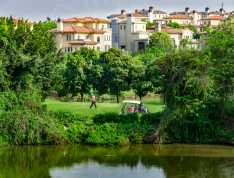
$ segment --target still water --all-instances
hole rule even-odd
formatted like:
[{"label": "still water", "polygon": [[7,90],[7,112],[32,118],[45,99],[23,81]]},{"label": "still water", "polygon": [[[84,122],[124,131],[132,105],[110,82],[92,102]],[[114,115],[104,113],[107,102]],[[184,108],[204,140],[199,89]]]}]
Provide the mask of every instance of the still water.
[{"label": "still water", "polygon": [[62,177],[71,178],[75,177],[78,178],[122,178],[141,178],[145,177],[150,178],[178,178],[189,177],[224,178],[230,178],[234,177],[234,146],[205,145],[175,145],[139,145],[119,147],[102,147],[78,145],[43,146],[6,147],[0,147],[0,178],[10,177],[11,178],[17,177],[21,178],[44,177],[53,177],[58,178]]}]

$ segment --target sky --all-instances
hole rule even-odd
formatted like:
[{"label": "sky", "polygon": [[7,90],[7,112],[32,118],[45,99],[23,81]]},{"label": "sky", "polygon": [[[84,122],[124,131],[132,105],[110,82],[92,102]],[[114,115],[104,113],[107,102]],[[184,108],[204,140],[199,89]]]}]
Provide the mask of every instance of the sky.
[{"label": "sky", "polygon": [[49,17],[53,20],[57,20],[58,17],[65,19],[73,17],[92,17],[106,19],[107,16],[114,14],[119,14],[122,10],[126,10],[126,13],[131,13],[135,12],[135,9],[141,10],[144,9],[148,10],[150,6],[153,6],[155,10],[162,10],[168,14],[175,11],[184,11],[187,6],[191,10],[204,11],[206,7],[209,7],[211,11],[218,11],[223,6],[220,4],[224,3],[224,8],[226,12],[230,12],[234,11],[234,0],[36,0],[38,1],[30,0],[0,0],[0,16],[8,17],[12,15],[12,17],[17,19],[22,18],[31,22],[35,22],[44,21]]}]

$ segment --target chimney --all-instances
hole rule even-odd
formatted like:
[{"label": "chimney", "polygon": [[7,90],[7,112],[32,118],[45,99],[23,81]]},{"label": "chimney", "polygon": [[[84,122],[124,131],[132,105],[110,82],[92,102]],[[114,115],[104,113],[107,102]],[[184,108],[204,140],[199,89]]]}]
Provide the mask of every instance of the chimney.
[{"label": "chimney", "polygon": [[220,16],[223,16],[225,11],[224,10],[222,7],[220,10]]},{"label": "chimney", "polygon": [[154,9],[151,5],[149,8],[149,12],[153,12],[154,10]]},{"label": "chimney", "polygon": [[155,21],[155,32],[161,31],[161,23],[157,21]]},{"label": "chimney", "polygon": [[208,6],[207,8],[206,6],[205,11],[208,11],[209,13],[210,10]]},{"label": "chimney", "polygon": [[206,7],[205,10],[205,17],[208,17],[209,15],[210,10],[209,7]]},{"label": "chimney", "polygon": [[63,31],[63,24],[62,19],[59,18],[61,17],[58,17],[57,22],[57,31]]},{"label": "chimney", "polygon": [[185,9],[185,15],[188,16],[189,16],[190,10],[189,6],[188,8],[187,6]]},{"label": "chimney", "polygon": [[135,13],[138,13],[138,10],[136,8]]},{"label": "chimney", "polygon": [[126,11],[125,10],[121,10],[121,14],[124,15],[126,14]]}]

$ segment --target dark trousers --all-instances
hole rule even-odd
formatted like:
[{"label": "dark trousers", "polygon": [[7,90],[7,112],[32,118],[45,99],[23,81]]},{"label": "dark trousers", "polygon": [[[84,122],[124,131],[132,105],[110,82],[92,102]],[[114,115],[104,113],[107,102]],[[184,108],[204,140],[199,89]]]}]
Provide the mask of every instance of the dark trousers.
[{"label": "dark trousers", "polygon": [[91,109],[93,105],[94,105],[97,110],[97,108],[95,102],[96,101],[92,101],[92,103],[90,107],[90,109]]}]

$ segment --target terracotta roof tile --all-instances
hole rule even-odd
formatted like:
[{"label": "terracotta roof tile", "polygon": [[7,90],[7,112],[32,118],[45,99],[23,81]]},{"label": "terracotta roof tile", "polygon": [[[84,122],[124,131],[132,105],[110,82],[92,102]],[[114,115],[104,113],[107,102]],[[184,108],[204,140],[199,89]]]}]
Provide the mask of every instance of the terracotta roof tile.
[{"label": "terracotta roof tile", "polygon": [[[63,28],[63,32],[67,33],[66,32],[81,33],[105,33],[105,31],[91,28],[84,26],[71,26],[73,25],[69,26]],[[48,31],[51,32],[56,32],[54,33],[59,32],[61,32],[56,30],[58,29],[52,29]]]},{"label": "terracotta roof tile", "polygon": [[62,21],[66,23],[67,22],[103,22],[108,23],[111,21],[102,19],[90,17],[79,18],[77,17],[72,17],[74,18],[71,18],[63,20]]},{"label": "terracotta roof tile", "polygon": [[227,18],[220,16],[210,16],[208,17],[200,19],[203,20],[222,20]]},{"label": "terracotta roof tile", "polygon": [[173,15],[165,17],[162,18],[166,19],[192,19],[192,17],[180,14],[176,14],[178,15]]},{"label": "terracotta roof tile", "polygon": [[[162,29],[165,28],[171,29],[171,27],[169,26],[164,25],[166,24],[161,24],[161,27]],[[149,29],[154,29],[155,27],[156,26],[152,26],[147,29],[151,30]]]},{"label": "terracotta roof tile", "polygon": [[156,31],[154,30],[149,29],[151,30],[146,30],[146,32],[153,33]]},{"label": "terracotta roof tile", "polygon": [[[17,24],[18,24],[19,19],[18,21],[18,19],[13,19],[14,23]],[[35,24],[32,22],[28,22],[27,20],[27,24]],[[26,21],[23,20],[24,24]]]},{"label": "terracotta roof tile", "polygon": [[182,33],[188,29],[165,29],[164,31],[167,33],[171,34],[175,34]]},{"label": "terracotta roof tile", "polygon": [[[188,29],[168,29],[166,28],[161,30],[164,31],[169,34],[178,34],[179,33],[180,34],[186,31]],[[154,29],[150,29],[145,31],[148,31],[146,32],[152,33],[156,31]]]}]

